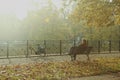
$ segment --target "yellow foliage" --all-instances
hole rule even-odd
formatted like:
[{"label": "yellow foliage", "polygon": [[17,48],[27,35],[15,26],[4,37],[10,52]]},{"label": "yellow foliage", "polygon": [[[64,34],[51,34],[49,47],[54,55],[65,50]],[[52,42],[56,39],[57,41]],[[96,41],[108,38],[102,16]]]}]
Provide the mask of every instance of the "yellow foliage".
[{"label": "yellow foliage", "polygon": [[[119,16],[116,16],[114,20],[114,15],[120,15],[120,6],[117,4],[120,4],[120,3],[116,3],[119,1],[114,1],[110,3],[111,2],[106,1],[106,2],[103,0],[104,1],[100,0],[81,0],[77,3],[80,5],[77,5],[75,9],[73,11],[71,15],[70,15],[74,22],[79,22],[83,20],[86,21],[86,25],[89,26],[94,26],[98,27],[107,26],[115,25],[116,24],[120,24],[120,20]],[[114,23],[115,21],[115,24]]]},{"label": "yellow foliage", "polygon": [[119,25],[120,23],[120,15],[116,15],[115,18],[115,24]]}]

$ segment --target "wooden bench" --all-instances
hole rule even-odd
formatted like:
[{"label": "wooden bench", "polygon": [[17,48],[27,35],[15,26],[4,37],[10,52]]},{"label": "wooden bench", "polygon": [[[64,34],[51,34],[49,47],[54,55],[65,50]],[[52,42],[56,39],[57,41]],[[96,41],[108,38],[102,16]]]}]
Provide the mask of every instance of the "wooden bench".
[{"label": "wooden bench", "polygon": [[86,55],[88,60],[90,60],[89,55],[93,47],[91,46],[84,47],[78,46],[73,46],[75,47],[71,47],[69,53],[69,54],[71,57],[72,62],[74,60],[76,60],[76,55],[81,54],[85,54]]}]

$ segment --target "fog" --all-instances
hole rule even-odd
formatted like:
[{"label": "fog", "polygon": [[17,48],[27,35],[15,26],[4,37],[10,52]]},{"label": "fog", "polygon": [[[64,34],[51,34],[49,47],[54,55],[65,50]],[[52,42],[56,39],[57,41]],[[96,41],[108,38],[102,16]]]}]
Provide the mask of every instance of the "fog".
[{"label": "fog", "polygon": [[[111,27],[107,28],[106,27],[102,28],[90,28],[89,25],[84,25],[85,21],[78,22],[79,23],[73,23],[78,21],[77,20],[77,16],[75,19],[71,20],[70,15],[73,10],[73,13],[75,8],[77,4],[78,3],[74,0],[16,0],[10,0],[12,1],[7,0],[3,1],[4,0],[0,0],[0,40],[68,40],[73,39],[79,37],[84,37],[90,39],[98,39],[101,37],[104,39],[110,39],[108,38],[114,39],[118,39],[119,34],[119,28],[118,26],[112,27],[113,25]],[[75,14],[74,17],[76,16]],[[117,34],[118,36],[116,36]],[[79,18],[78,20],[79,21]]]},{"label": "fog", "polygon": [[58,1],[59,0],[51,0],[51,2],[48,0],[43,1],[41,0],[22,0],[18,2],[14,0],[8,2],[10,3],[7,3],[7,0],[5,1],[0,1],[2,5],[0,7],[0,40],[39,40],[52,39],[50,40],[59,39],[67,39],[71,36],[72,36],[70,27],[69,26],[69,21],[65,18],[67,17],[64,12],[65,11],[61,11],[61,10],[63,7],[62,3],[63,4],[62,0]]},{"label": "fog", "polygon": [[0,40],[13,40],[20,39],[21,36],[22,38],[22,33],[21,35],[22,32],[21,27],[19,26],[21,26],[20,22],[15,15],[3,14],[1,15],[0,16]]}]

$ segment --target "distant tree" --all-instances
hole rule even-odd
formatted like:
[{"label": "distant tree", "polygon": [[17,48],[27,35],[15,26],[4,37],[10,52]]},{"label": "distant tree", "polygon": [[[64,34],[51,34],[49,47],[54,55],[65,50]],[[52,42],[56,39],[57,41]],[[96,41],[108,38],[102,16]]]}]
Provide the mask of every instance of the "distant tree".
[{"label": "distant tree", "polygon": [[60,16],[58,11],[53,7],[54,8],[47,6],[49,7],[43,7],[43,8],[36,11],[30,12],[28,16],[24,21],[24,26],[29,28],[27,28],[28,30],[28,35],[30,39],[41,40],[39,39],[45,40],[49,40],[47,39],[52,40],[58,39],[56,40],[64,39],[68,39],[71,33],[70,31],[71,31],[67,24],[61,16]]}]

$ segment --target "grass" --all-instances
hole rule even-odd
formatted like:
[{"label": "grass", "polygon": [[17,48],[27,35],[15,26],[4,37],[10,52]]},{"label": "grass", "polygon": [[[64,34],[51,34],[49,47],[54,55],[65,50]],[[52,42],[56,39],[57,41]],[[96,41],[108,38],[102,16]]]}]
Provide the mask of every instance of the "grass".
[{"label": "grass", "polygon": [[9,80],[7,79],[12,80],[67,80],[69,78],[85,76],[97,75],[100,74],[112,72],[119,72],[120,70],[120,58],[99,58],[95,59],[89,62],[83,61],[76,61],[70,62],[72,61],[56,62],[49,62],[33,63],[18,65],[7,66],[7,65],[5,66],[1,65],[0,68],[0,79],[3,80]]}]

